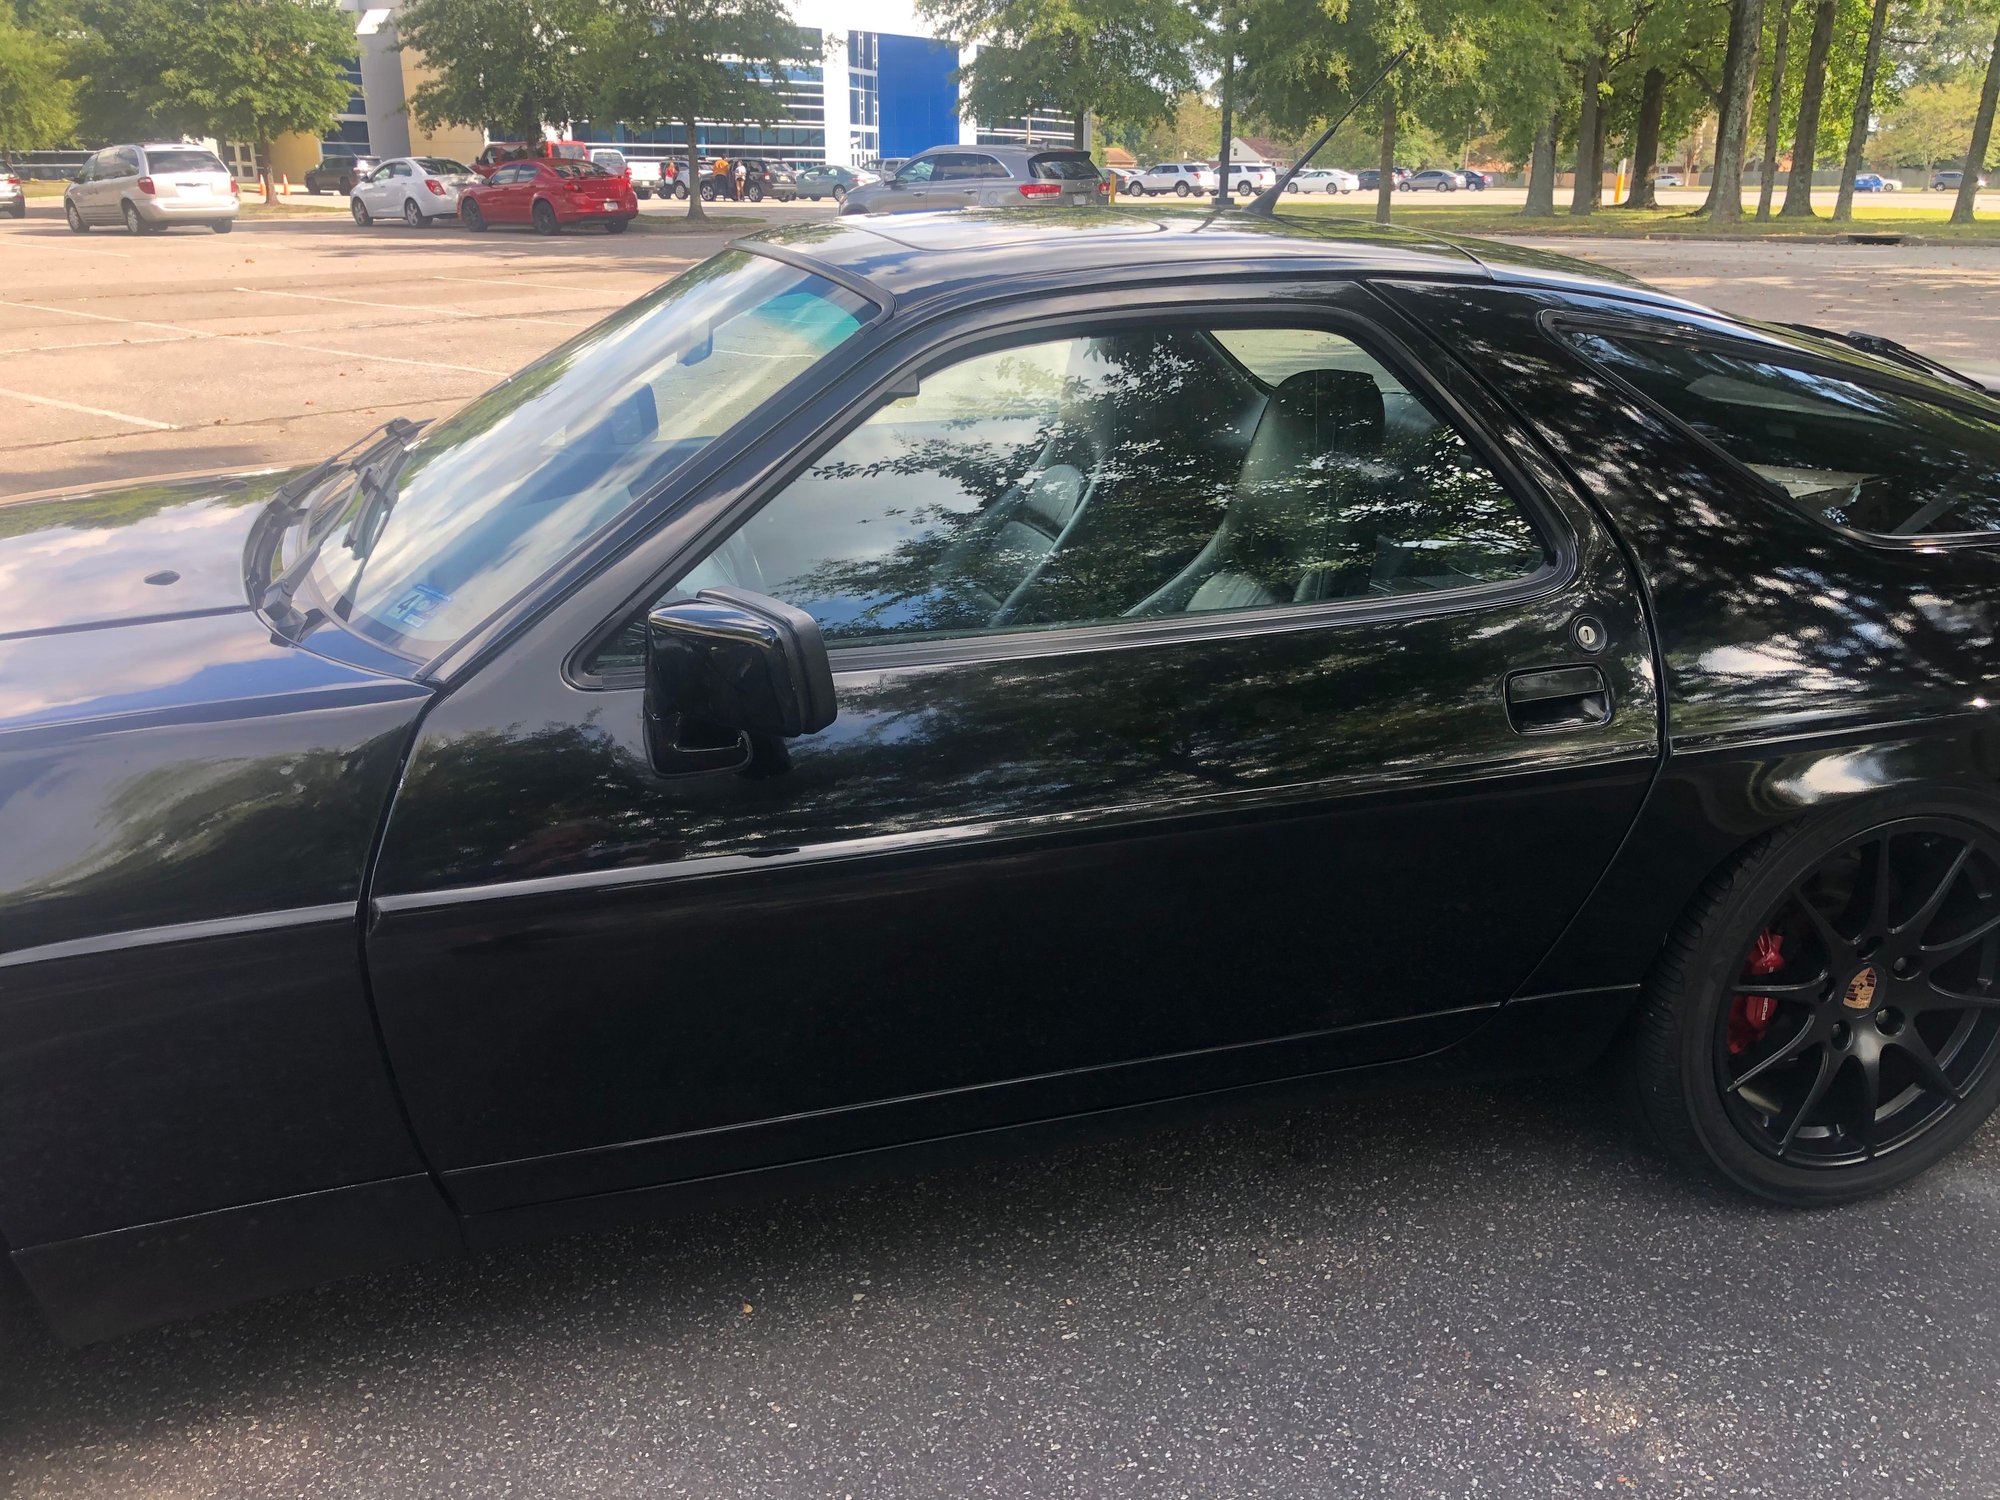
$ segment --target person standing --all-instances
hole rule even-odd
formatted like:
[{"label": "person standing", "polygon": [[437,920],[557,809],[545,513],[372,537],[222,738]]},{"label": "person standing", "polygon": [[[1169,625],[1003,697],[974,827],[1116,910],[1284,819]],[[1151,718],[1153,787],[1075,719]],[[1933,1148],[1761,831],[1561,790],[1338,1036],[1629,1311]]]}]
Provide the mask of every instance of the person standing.
[{"label": "person standing", "polygon": [[747,177],[747,170],[743,161],[739,159],[734,166],[734,191],[733,195],[735,202],[744,200]]}]

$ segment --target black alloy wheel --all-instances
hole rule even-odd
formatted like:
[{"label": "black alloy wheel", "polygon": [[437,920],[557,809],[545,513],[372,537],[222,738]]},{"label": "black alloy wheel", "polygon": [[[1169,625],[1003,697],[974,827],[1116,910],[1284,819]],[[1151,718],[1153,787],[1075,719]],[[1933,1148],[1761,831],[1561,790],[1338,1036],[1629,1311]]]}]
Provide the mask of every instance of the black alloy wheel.
[{"label": "black alloy wheel", "polygon": [[484,232],[488,226],[478,202],[470,199],[463,199],[459,208],[460,221],[467,230],[473,232]]},{"label": "black alloy wheel", "polygon": [[551,204],[546,200],[538,200],[533,206],[531,217],[532,226],[537,233],[546,236],[554,236],[560,232],[561,225]]},{"label": "black alloy wheel", "polygon": [[844,206],[847,200],[847,191],[845,187],[836,185],[833,190],[831,195],[837,206]]},{"label": "black alloy wheel", "polygon": [[1649,988],[1633,1057],[1641,1111],[1673,1155],[1704,1160],[1741,1188],[1794,1205],[1839,1202],[1896,1185],[1923,1170],[1978,1127],[2000,1096],[2000,837],[1955,806],[1933,803],[1891,820],[1787,831],[1765,842],[1702,894],[1665,952]]},{"label": "black alloy wheel", "polygon": [[623,233],[629,228],[631,220],[627,218],[615,218],[605,221],[606,233],[614,235]]}]

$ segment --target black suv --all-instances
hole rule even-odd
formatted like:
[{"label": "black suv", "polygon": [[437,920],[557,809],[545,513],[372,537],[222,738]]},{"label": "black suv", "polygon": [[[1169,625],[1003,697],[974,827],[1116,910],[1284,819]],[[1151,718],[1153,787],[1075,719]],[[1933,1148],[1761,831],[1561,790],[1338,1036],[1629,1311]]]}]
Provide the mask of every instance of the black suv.
[{"label": "black suv", "polygon": [[309,193],[316,194],[329,190],[350,195],[356,182],[375,168],[379,163],[371,156],[337,156],[323,159],[304,174],[303,182]]}]

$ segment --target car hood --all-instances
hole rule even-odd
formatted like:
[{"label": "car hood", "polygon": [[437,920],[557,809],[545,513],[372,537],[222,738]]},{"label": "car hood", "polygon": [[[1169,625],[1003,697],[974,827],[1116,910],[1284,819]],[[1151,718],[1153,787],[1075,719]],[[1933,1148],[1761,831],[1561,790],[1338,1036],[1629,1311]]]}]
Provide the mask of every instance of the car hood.
[{"label": "car hood", "polygon": [[127,623],[250,610],[244,565],[246,545],[263,506],[290,473],[206,476],[0,504],[0,640],[84,630]]}]

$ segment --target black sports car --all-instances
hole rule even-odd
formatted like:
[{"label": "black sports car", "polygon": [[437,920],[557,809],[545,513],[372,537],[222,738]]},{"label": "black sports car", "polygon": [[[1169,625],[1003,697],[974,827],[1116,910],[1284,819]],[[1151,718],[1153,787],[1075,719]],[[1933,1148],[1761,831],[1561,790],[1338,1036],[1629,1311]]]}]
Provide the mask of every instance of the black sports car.
[{"label": "black sports car", "polygon": [[749,240],[658,289],[427,430],[399,423],[314,470],[150,486],[0,507],[0,1235],[53,1323],[81,1339],[358,1268],[631,1214],[835,1165],[911,1160],[1063,1125],[1357,1079],[1577,1069],[1612,1051],[1669,1152],[1767,1199],[1825,1205],[1904,1181],[1970,1135],[2000,1095],[2000,735],[1992,677],[2000,615],[2000,404],[1899,347],[1748,324],[1534,253],[1336,220],[1019,211],[815,223]]}]

